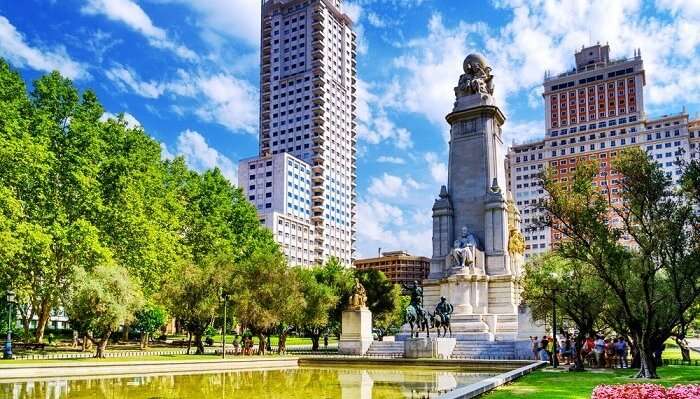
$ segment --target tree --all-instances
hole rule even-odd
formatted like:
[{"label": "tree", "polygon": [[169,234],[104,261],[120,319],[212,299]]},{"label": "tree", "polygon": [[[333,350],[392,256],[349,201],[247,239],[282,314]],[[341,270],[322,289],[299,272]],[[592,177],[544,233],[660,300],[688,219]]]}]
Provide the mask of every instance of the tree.
[{"label": "tree", "polygon": [[401,288],[397,285],[392,283],[381,271],[373,269],[356,270],[355,275],[366,290],[367,296],[367,304],[369,309],[372,313],[373,323],[374,327],[382,331],[386,331],[391,324],[395,322],[396,316],[395,312],[400,306]]},{"label": "tree", "polygon": [[295,268],[294,271],[300,283],[302,293],[304,300],[304,305],[301,311],[291,313],[296,316],[296,320],[290,321],[296,325],[312,339],[312,350],[315,351],[319,349],[319,343],[320,337],[327,328],[331,320],[331,312],[337,305],[339,298],[333,287],[326,284],[319,278],[322,274],[316,269]]},{"label": "tree", "polygon": [[621,312],[619,318],[623,320],[639,352],[641,367],[637,377],[657,378],[656,365],[653,355],[673,333],[689,309],[697,302],[700,291],[700,219],[694,208],[699,205],[696,186],[692,185],[696,169],[693,165],[685,167],[685,178],[681,190],[673,190],[670,177],[639,148],[622,150],[613,163],[614,172],[620,175],[621,201],[614,203],[608,194],[592,183],[599,171],[598,164],[591,162],[578,163],[570,182],[558,181],[552,172],[544,175],[544,186],[550,197],[542,204],[548,215],[548,223],[565,237],[555,250],[563,257],[590,266],[604,283]]},{"label": "tree", "polygon": [[129,275],[125,268],[112,264],[97,265],[93,270],[87,271],[81,268],[76,271],[76,279],[68,296],[64,302],[67,315],[71,323],[79,326],[83,330],[92,332],[91,340],[95,343],[97,348],[95,357],[103,358],[106,347],[111,334],[117,330],[121,324],[132,320],[135,312],[142,305],[142,295],[139,287]]},{"label": "tree", "polygon": [[11,258],[0,259],[13,273],[11,281],[21,303],[18,307],[27,333],[30,320],[37,316],[36,340],[41,342],[51,310],[58,306],[61,294],[73,281],[76,268],[90,270],[96,265],[112,258],[128,269],[150,295],[160,286],[161,280],[181,256],[179,216],[183,208],[180,198],[174,195],[172,186],[165,184],[167,167],[160,159],[160,145],[141,129],[129,129],[122,118],[102,122],[103,108],[92,91],[79,93],[71,81],[54,72],[37,79],[29,96],[20,76],[0,59],[0,188],[6,188],[19,203],[22,216],[13,233],[23,243]]},{"label": "tree", "polygon": [[[338,299],[334,307],[329,310],[329,321],[327,329],[334,331],[339,334],[342,315],[342,311],[347,308],[354,285],[354,274],[352,269],[345,267],[336,257],[330,257],[324,265],[313,268],[316,278],[319,283],[329,287]],[[312,343],[316,341],[316,347],[318,347],[318,340],[322,331],[306,331],[307,335],[312,339]]]},{"label": "tree", "polygon": [[232,294],[231,301],[233,312],[243,327],[259,338],[258,350],[260,354],[264,354],[267,346],[267,337],[282,321],[299,318],[291,315],[304,311],[305,303],[299,281],[291,268],[287,266],[283,255],[279,251],[269,252],[255,251],[250,257],[241,260],[234,264],[232,276],[228,291]]},{"label": "tree", "polygon": [[544,320],[551,315],[553,303],[556,299],[556,308],[573,321],[576,327],[577,334],[574,339],[576,349],[574,370],[583,371],[584,365],[581,350],[587,336],[593,336],[597,330],[596,326],[600,324],[604,305],[609,298],[604,294],[605,288],[604,283],[597,278],[593,269],[582,263],[563,258],[552,252],[531,259],[525,266],[525,270],[522,280],[522,299],[530,308],[533,318],[537,320]]},{"label": "tree", "polygon": [[[195,354],[204,354],[204,348],[202,340],[205,331],[213,322],[218,313],[220,299],[218,293],[224,285],[225,278],[231,274],[231,270],[224,268],[225,264],[218,264],[212,261],[203,261],[199,266],[187,261],[174,269],[171,276],[165,282],[160,295],[160,299],[166,306],[172,316],[178,319],[181,324],[193,338],[196,350]],[[191,350],[188,344],[188,355]]]},{"label": "tree", "polygon": [[147,304],[137,311],[135,315],[133,327],[139,331],[141,335],[140,344],[140,350],[147,348],[150,335],[151,334],[161,329],[166,323],[168,319],[168,314],[163,306],[155,304]]}]

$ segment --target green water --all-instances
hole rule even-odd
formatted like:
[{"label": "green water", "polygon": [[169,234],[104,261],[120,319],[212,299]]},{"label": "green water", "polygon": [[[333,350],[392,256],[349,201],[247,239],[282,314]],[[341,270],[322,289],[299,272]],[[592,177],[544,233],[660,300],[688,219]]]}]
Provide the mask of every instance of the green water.
[{"label": "green water", "polygon": [[151,375],[107,378],[63,379],[57,378],[0,383],[0,398],[25,399],[81,399],[85,398],[136,399],[160,399],[191,398],[211,399],[236,398],[255,398],[278,399],[285,398],[370,399],[399,398],[435,398],[441,393],[482,380],[490,375],[457,370],[435,370],[416,368],[371,368],[301,367],[286,369],[174,375]]}]

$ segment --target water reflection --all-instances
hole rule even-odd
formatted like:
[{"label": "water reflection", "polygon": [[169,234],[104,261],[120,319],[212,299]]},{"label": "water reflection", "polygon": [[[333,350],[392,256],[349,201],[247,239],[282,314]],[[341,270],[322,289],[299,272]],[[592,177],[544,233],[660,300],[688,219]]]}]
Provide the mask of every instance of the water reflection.
[{"label": "water reflection", "polygon": [[297,368],[216,373],[127,376],[110,378],[81,378],[33,380],[0,383],[0,398],[25,399],[64,399],[101,398],[120,399],[124,398],[149,399],[200,398],[206,399],[223,398],[262,398],[271,399],[294,398],[361,399],[408,398],[433,398],[444,392],[488,378],[488,374],[478,374],[457,370],[433,370],[417,368],[331,368],[302,367]]}]

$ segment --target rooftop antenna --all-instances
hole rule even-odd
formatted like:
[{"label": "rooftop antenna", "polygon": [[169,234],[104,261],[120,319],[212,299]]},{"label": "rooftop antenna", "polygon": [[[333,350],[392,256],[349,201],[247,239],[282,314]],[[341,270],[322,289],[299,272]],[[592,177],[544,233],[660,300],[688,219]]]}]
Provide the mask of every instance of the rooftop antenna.
[{"label": "rooftop antenna", "polygon": [[381,247],[379,247],[378,250],[378,256],[376,257],[381,257]]}]

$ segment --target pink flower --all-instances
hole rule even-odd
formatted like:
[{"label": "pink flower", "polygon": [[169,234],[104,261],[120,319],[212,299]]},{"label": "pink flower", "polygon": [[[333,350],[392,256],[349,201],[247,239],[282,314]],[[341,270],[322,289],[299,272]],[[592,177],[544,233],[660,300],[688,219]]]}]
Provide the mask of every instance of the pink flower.
[{"label": "pink flower", "polygon": [[700,399],[700,385],[677,385],[668,389],[662,386],[653,384],[624,384],[622,385],[601,385],[595,388],[592,394],[592,399]]}]

